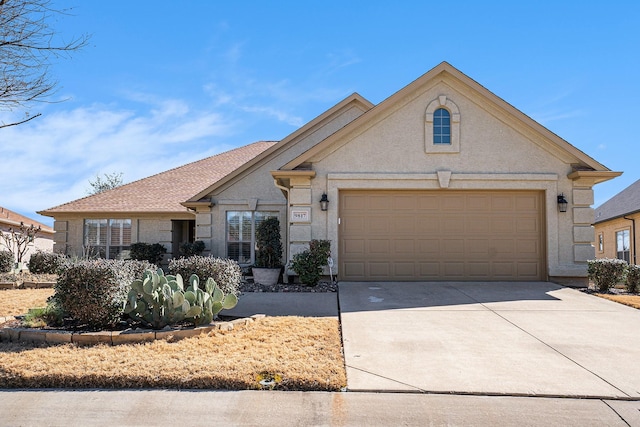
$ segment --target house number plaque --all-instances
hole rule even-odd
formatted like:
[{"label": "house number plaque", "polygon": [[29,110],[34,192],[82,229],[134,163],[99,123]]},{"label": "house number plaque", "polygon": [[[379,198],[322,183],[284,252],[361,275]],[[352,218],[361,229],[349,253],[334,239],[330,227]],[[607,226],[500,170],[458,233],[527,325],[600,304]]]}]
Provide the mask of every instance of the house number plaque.
[{"label": "house number plaque", "polygon": [[291,214],[290,218],[291,222],[309,222],[310,220],[310,212],[307,210],[291,210]]}]

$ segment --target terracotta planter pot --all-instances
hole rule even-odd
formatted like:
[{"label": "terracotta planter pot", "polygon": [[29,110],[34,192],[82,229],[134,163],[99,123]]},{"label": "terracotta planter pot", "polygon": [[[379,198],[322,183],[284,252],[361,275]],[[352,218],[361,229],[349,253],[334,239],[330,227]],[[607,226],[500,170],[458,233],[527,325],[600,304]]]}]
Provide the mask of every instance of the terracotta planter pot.
[{"label": "terracotta planter pot", "polygon": [[281,270],[280,268],[275,269],[269,268],[259,268],[253,267],[252,269],[254,282],[257,283],[268,286],[277,284]]}]

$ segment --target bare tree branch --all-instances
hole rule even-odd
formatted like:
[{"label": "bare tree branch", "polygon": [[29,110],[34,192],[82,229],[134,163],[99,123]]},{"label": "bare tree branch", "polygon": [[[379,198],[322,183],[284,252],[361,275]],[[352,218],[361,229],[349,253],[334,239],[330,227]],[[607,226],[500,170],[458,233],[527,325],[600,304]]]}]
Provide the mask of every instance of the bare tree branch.
[{"label": "bare tree branch", "polygon": [[9,123],[10,124],[3,124],[5,123],[0,124],[0,129],[6,127],[19,125],[25,123],[38,117],[42,115],[42,113],[37,113],[37,114],[27,118],[21,121]]},{"label": "bare tree branch", "polygon": [[[50,27],[49,23],[56,15],[69,13],[65,10],[55,10],[50,5],[50,0],[0,0],[0,111],[13,111],[17,109],[27,109],[35,102],[47,102],[55,92],[58,82],[51,77],[49,69],[55,58],[70,58],[72,53],[81,49],[87,45],[90,35],[83,35],[68,41],[60,39],[55,30]],[[24,123],[41,115],[37,113],[26,120],[0,125],[0,128]]]}]

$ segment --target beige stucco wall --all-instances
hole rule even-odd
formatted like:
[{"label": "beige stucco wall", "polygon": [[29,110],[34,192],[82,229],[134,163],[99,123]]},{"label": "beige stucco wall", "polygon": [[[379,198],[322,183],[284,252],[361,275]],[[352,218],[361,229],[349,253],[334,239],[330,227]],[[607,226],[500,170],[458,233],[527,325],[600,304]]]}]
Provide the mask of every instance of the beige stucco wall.
[{"label": "beige stucco wall", "polygon": [[[48,252],[52,252],[54,243],[53,239],[53,235],[49,233],[39,233],[36,237],[32,243],[28,244],[27,249],[23,257],[23,262],[27,263],[29,260],[32,254],[38,251]],[[4,239],[0,239],[0,251],[6,250],[7,248],[5,244]]]},{"label": "beige stucco wall", "polygon": [[[595,254],[596,258],[616,258],[616,232],[624,230],[629,230],[630,240],[630,259],[632,263],[638,263],[634,249],[633,221],[622,218],[617,218],[600,223],[595,224],[595,237],[593,242],[596,252]],[[636,232],[635,239],[636,245],[640,242],[640,238],[638,229],[640,226],[640,213],[627,215],[627,218],[634,219],[636,223],[635,232]],[[603,250],[600,250],[598,237],[601,234],[603,238]]]},{"label": "beige stucco wall", "polygon": [[287,199],[282,190],[276,187],[270,172],[278,169],[284,164],[298,156],[353,120],[363,114],[363,107],[356,103],[352,105],[348,105],[308,127],[296,132],[290,137],[290,141],[272,155],[267,157],[260,165],[252,168],[240,174],[232,180],[216,189],[208,197],[213,201],[213,206],[209,208],[197,208],[196,240],[204,240],[208,253],[215,256],[226,257],[226,211],[275,211],[279,213],[283,246],[287,247],[288,235],[288,218]]},{"label": "beige stucco wall", "polygon": [[166,214],[125,215],[117,214],[91,215],[81,216],[59,215],[54,223],[55,234],[53,248],[55,252],[65,253],[69,255],[83,256],[84,219],[131,219],[131,228],[132,243],[140,242],[149,243],[162,243],[167,249],[167,254],[172,253],[172,220],[191,220],[195,218],[194,214],[185,211],[184,213]]},{"label": "beige stucco wall", "polygon": [[[572,182],[567,176],[572,170],[571,163],[576,160],[559,150],[551,142],[475,94],[457,91],[453,86],[442,82],[438,82],[422,92],[398,101],[395,108],[367,127],[357,129],[311,159],[316,176],[312,181],[311,199],[317,201],[325,191],[332,202],[327,212],[321,212],[317,203],[312,204],[311,239],[331,239],[333,256],[337,257],[338,225],[338,192],[342,189],[506,189],[544,190],[546,203],[545,212],[547,268],[549,277],[586,277],[586,260],[594,256],[590,225],[593,221],[592,190],[588,184]],[[443,95],[456,104],[460,112],[460,153],[425,153],[425,123],[425,108],[435,99]],[[559,214],[556,199],[561,192],[569,201],[569,212]]]}]

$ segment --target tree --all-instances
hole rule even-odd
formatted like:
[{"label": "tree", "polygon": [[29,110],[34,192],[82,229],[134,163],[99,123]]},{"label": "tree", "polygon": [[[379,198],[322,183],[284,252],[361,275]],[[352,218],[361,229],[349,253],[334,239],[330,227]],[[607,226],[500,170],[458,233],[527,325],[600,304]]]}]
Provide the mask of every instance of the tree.
[{"label": "tree", "polygon": [[103,178],[97,175],[95,181],[88,180],[92,188],[87,190],[87,194],[97,194],[121,186],[123,183],[122,177],[124,173],[112,173],[114,174],[105,173]]},{"label": "tree", "polygon": [[[56,10],[50,6],[50,0],[0,0],[0,69],[1,73],[0,84],[0,111],[12,111],[23,108],[28,110],[32,104],[38,102],[46,102],[55,92],[58,82],[50,77],[49,68],[55,58],[70,57],[71,53],[84,47],[88,43],[89,35],[83,35],[69,41],[59,40],[55,30],[50,27],[49,22],[54,16],[67,13],[67,10]],[[27,122],[41,115],[41,113],[32,115],[27,111],[23,120],[8,123],[0,122],[0,128],[17,125]]]},{"label": "tree", "polygon": [[0,232],[1,235],[7,249],[13,256],[17,263],[21,263],[30,243],[34,241],[36,236],[41,230],[41,226],[36,227],[32,224],[27,227],[22,221],[17,229],[12,227],[8,229],[8,232]]}]

